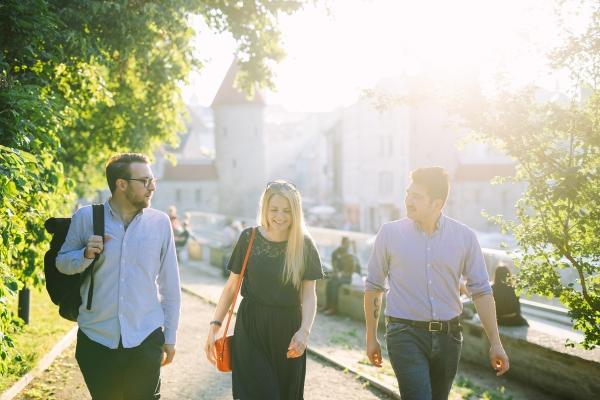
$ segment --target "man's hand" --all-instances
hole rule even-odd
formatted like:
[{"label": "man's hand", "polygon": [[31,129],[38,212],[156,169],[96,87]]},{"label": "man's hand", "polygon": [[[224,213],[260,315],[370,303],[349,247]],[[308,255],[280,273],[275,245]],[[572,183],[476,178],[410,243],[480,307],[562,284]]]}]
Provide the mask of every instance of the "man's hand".
[{"label": "man's hand", "polygon": [[164,344],[162,347],[163,351],[163,355],[162,359],[161,366],[164,366],[172,362],[175,355],[176,350],[175,349],[175,345],[171,344]]},{"label": "man's hand", "polygon": [[372,340],[367,340],[367,354],[368,358],[372,365],[379,368],[382,367],[382,362],[381,347],[379,342],[376,338]]},{"label": "man's hand", "polygon": [[506,353],[501,345],[495,345],[490,348],[489,353],[489,357],[490,363],[492,367],[496,372],[497,377],[506,373],[509,369],[509,361],[508,357]]},{"label": "man's hand", "polygon": [[95,235],[89,236],[88,242],[85,248],[84,257],[88,259],[94,259],[96,255],[99,255],[103,250],[103,241],[101,236]]}]

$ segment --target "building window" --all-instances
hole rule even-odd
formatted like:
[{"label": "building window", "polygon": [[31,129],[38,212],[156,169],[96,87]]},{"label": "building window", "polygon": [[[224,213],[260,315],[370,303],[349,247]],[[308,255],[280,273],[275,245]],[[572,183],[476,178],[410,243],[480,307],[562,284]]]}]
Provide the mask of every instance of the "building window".
[{"label": "building window", "polygon": [[182,201],[182,190],[180,189],[176,189],[175,195],[176,199],[176,202],[179,203]]},{"label": "building window", "polygon": [[236,159],[232,159],[232,167],[235,168],[237,167],[237,163]]},{"label": "building window", "polygon": [[201,189],[196,189],[195,192],[195,199],[196,203],[201,203],[202,199],[202,193]]},{"label": "building window", "polygon": [[379,177],[379,194],[382,195],[391,195],[393,192],[393,173],[389,172],[380,172]]},{"label": "building window", "polygon": [[380,157],[384,157],[386,153],[386,148],[385,150],[386,144],[385,138],[384,136],[380,136],[379,139],[379,155]]},{"label": "building window", "polygon": [[228,129],[227,127],[223,127],[222,131],[223,137],[227,137],[228,133]]},{"label": "building window", "polygon": [[394,150],[393,148],[394,140],[393,142],[393,137],[394,136],[391,135],[387,136],[387,143],[388,141],[387,148],[387,156],[389,157],[393,157]]}]

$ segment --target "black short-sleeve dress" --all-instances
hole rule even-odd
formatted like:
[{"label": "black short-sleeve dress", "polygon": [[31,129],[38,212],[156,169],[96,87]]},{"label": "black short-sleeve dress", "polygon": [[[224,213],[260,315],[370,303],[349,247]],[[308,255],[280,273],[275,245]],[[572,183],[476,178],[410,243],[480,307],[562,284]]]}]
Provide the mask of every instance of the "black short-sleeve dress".
[{"label": "black short-sleeve dress", "polygon": [[[234,340],[232,344],[232,386],[234,399],[247,400],[302,400],[303,396],[306,365],[306,352],[300,357],[292,359],[285,358],[292,337],[301,326],[301,292],[289,283],[283,284],[283,268],[285,261],[287,242],[272,242],[265,238],[257,228],[251,255],[249,259],[241,289],[242,301],[239,308],[234,331]],[[304,250],[306,263],[303,280],[317,280],[323,277],[322,267],[317,249],[311,239],[306,236]],[[252,227],[243,231],[235,247],[228,265],[230,271],[239,274],[248,246]]]}]

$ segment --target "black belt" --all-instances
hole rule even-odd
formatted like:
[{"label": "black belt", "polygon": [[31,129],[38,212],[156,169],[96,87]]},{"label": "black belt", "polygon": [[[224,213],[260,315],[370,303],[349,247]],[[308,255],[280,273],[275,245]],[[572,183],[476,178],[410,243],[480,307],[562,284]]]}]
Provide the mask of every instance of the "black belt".
[{"label": "black belt", "polygon": [[446,321],[418,321],[399,318],[389,316],[386,317],[388,322],[401,323],[409,325],[417,328],[426,330],[430,332],[438,332],[449,333],[453,329],[459,328],[461,326],[459,317]]}]

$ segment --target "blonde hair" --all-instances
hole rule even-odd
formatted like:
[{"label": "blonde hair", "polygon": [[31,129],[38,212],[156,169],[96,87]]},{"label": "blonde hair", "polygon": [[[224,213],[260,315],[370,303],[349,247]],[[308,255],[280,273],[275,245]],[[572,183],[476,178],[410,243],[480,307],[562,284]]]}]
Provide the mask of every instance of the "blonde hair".
[{"label": "blonde hair", "polygon": [[294,287],[300,288],[305,267],[305,260],[304,247],[305,235],[308,235],[305,226],[300,193],[293,184],[283,180],[276,180],[268,184],[262,194],[260,199],[257,219],[257,223],[264,227],[269,228],[269,222],[267,217],[269,205],[271,200],[275,195],[279,195],[287,199],[290,205],[291,217],[291,223],[289,231],[283,276],[283,283],[291,282]]}]

